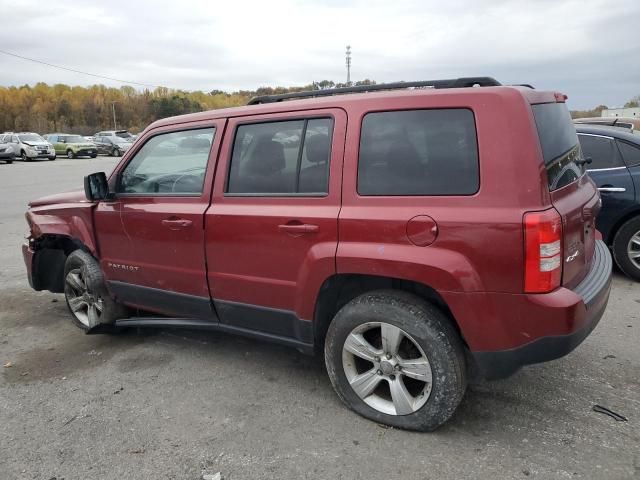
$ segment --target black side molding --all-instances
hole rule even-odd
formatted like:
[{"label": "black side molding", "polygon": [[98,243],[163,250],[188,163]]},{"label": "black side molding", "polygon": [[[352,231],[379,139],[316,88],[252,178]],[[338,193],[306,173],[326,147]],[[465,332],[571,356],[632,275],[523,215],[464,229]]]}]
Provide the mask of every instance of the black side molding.
[{"label": "black side molding", "polygon": [[313,343],[306,343],[296,339],[259,331],[213,322],[209,320],[188,318],[146,317],[134,317],[126,319],[118,320],[115,323],[115,328],[138,327],[173,328],[198,329],[224,332],[267,341],[295,348],[306,354],[310,355],[314,355],[314,348]]},{"label": "black side molding", "polygon": [[109,290],[118,301],[149,308],[149,309],[180,317],[190,317],[204,319],[217,322],[218,318],[213,308],[210,298],[180,293],[117,281],[108,281],[107,284]]}]

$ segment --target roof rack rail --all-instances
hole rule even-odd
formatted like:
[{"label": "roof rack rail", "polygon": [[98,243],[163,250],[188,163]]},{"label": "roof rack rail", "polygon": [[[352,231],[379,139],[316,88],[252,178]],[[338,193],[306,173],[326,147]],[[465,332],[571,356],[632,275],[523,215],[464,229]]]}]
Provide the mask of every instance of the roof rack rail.
[{"label": "roof rack rail", "polygon": [[297,92],[277,95],[266,95],[254,97],[250,99],[247,105],[252,105],[268,103],[273,103],[288,100],[320,97],[352,93],[358,93],[382,90],[389,90],[426,87],[438,89],[453,88],[461,88],[477,86],[483,87],[492,86],[499,86],[502,84],[491,77],[461,77],[463,78],[420,81],[398,82],[382,84],[364,85],[345,87],[330,89]]}]

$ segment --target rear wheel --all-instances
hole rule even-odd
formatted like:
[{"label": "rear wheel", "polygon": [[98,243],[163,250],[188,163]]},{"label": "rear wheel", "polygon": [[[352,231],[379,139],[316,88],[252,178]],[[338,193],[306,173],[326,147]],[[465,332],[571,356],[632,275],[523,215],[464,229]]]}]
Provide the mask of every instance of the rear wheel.
[{"label": "rear wheel", "polygon": [[12,164],[13,162],[13,160],[9,159],[7,160],[5,160],[7,164]]},{"label": "rear wheel", "polygon": [[68,159],[72,159],[76,158],[76,154],[70,149],[69,148],[66,152],[66,155]]},{"label": "rear wheel", "polygon": [[463,397],[466,387],[466,371],[462,345],[457,333],[440,310],[416,296],[399,291],[378,291],[365,294],[353,300],[340,310],[329,327],[325,345],[325,361],[332,384],[341,400],[359,414],[376,422],[404,429],[427,431],[436,429],[451,417]]},{"label": "rear wheel", "polygon": [[56,156],[49,156],[48,159],[49,161],[53,161],[56,160]]},{"label": "rear wheel", "polygon": [[96,158],[97,156],[97,154],[91,154],[90,157],[92,158]]},{"label": "rear wheel", "polygon": [[65,279],[64,284],[65,299],[75,325],[86,331],[101,323],[108,324],[114,323],[116,319],[127,317],[127,308],[112,300],[105,287],[103,274],[97,261],[88,253],[82,250],[76,250],[67,257],[64,270]]},{"label": "rear wheel", "polygon": [[640,282],[640,217],[634,217],[623,224],[617,232],[613,241],[613,251],[616,262],[620,269],[628,276]]}]

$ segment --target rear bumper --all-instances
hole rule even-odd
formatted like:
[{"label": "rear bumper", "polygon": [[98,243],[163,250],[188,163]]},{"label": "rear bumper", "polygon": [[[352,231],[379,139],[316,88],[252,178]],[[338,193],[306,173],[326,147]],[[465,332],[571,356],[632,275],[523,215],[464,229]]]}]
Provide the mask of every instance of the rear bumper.
[{"label": "rear bumper", "polygon": [[[558,319],[569,331],[563,334],[541,335],[531,341],[513,348],[490,351],[472,351],[471,355],[481,375],[488,379],[506,378],[523,366],[553,360],[569,354],[595,329],[606,308],[611,287],[612,271],[612,257],[604,242],[598,240],[590,271],[580,284],[573,290],[561,288],[549,294],[536,295],[535,301],[537,314],[542,316],[539,320],[543,325],[547,319]],[[530,297],[526,302],[532,302]]]}]

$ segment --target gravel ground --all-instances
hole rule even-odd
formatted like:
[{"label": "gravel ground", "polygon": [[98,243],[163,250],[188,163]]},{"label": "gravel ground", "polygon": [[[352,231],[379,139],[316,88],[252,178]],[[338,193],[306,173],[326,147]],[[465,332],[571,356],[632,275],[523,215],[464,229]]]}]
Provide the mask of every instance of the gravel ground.
[{"label": "gravel ground", "polygon": [[[356,416],[344,407],[333,392],[320,359],[308,358],[290,349],[219,333],[161,330],[129,331],[119,335],[85,335],[71,324],[62,296],[29,290],[19,249],[26,227],[23,214],[29,198],[81,187],[83,174],[112,168],[115,159],[103,158],[0,165],[0,266],[0,365],[0,388],[0,478],[5,479],[200,479],[203,474],[221,472],[225,479],[461,479],[562,479],[640,479],[640,285],[616,274],[608,311],[595,331],[571,356],[547,364],[528,367],[506,381],[473,384],[454,418],[436,433],[420,434],[385,428]],[[593,404],[603,405],[629,418],[625,423],[592,411]]]}]

